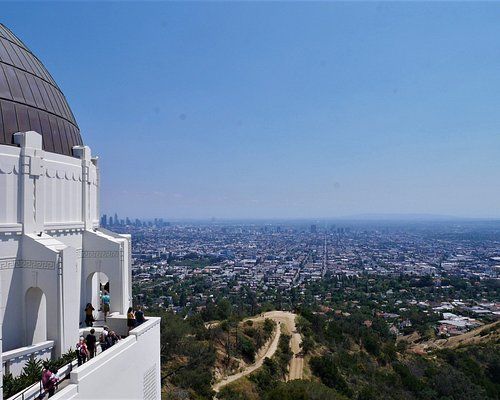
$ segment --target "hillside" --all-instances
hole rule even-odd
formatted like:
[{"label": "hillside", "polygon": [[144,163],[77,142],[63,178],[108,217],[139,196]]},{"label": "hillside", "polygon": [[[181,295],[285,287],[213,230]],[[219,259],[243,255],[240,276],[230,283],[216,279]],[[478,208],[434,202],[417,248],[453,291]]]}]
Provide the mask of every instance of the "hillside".
[{"label": "hillside", "polygon": [[279,329],[274,321],[268,318],[259,318],[242,321],[233,318],[209,323],[204,323],[198,314],[186,319],[170,313],[161,313],[162,319],[162,333],[161,337],[162,351],[162,367],[163,399],[211,399],[213,395],[212,385],[223,377],[238,373],[255,363],[258,358],[263,358],[263,355]]},{"label": "hillside", "polygon": [[[332,313],[323,314],[303,313],[299,327],[311,347],[310,366],[314,377],[347,397],[360,400],[377,399],[423,399],[427,400],[440,399],[454,400],[471,399],[500,399],[500,358],[499,323],[494,323],[450,339],[440,339],[408,344],[406,340],[398,340],[389,332],[387,323],[378,317],[370,317],[362,311],[351,310],[350,316],[336,315]],[[428,351],[415,351],[416,348],[424,348]]]},{"label": "hillside", "polygon": [[405,341],[409,343],[408,351],[421,354],[444,349],[454,349],[461,347],[472,345],[478,345],[485,344],[489,342],[494,342],[498,343],[500,340],[500,322],[497,321],[493,323],[484,325],[463,334],[446,338],[436,338],[429,340],[418,340],[420,339],[419,335],[410,335],[401,337],[398,341]]},{"label": "hillside", "polygon": [[264,318],[250,319],[240,322],[235,322],[231,323],[224,321],[220,324],[209,328],[211,339],[216,350],[216,360],[214,368],[214,380],[216,381],[228,376],[239,373],[257,362],[264,357],[271,346],[276,335],[279,335],[279,328],[272,319]]},{"label": "hillside", "polygon": [[[364,312],[352,310],[348,315],[303,312],[298,320],[298,330],[303,336],[302,351],[307,368],[312,372],[307,381],[286,382],[286,375],[283,371],[287,364],[280,362],[280,356],[272,358],[258,371],[226,387],[219,395],[220,400],[291,399],[344,399],[367,400],[405,399],[410,400],[479,400],[500,398],[500,323],[492,323],[465,334],[448,339],[437,339],[418,342],[418,335],[413,336],[414,342],[408,345],[407,337],[397,341],[395,336],[391,335],[386,322],[376,317],[369,320]],[[282,354],[290,354],[290,348],[283,343]],[[419,347],[427,351],[414,351]]]},{"label": "hillside", "polygon": [[[212,399],[216,393],[219,400],[323,399],[386,400],[460,400],[500,399],[500,323],[486,325],[462,335],[446,339],[420,339],[419,335],[407,336],[397,340],[389,331],[387,322],[367,310],[353,308],[347,313],[301,311],[296,318],[294,314],[276,311],[243,320],[228,319],[206,324],[196,315],[184,319],[174,314],[164,314],[162,321],[162,375],[164,399]],[[300,371],[301,380],[291,380],[294,370]]]},{"label": "hillside", "polygon": [[276,327],[272,335],[269,339],[259,350],[256,355],[254,362],[249,365],[241,365],[238,371],[232,374],[228,374],[217,381],[213,390],[219,393],[220,389],[249,375],[261,368],[268,359],[272,359],[276,353],[280,351],[280,346],[286,346],[281,342],[289,340],[286,344],[287,348],[291,355],[288,365],[284,367],[286,380],[301,379],[303,374],[303,358],[301,354],[301,336],[296,330],[296,315],[290,312],[276,311],[272,311],[263,314],[257,317],[247,319],[241,324],[251,326],[268,322],[273,321]]}]

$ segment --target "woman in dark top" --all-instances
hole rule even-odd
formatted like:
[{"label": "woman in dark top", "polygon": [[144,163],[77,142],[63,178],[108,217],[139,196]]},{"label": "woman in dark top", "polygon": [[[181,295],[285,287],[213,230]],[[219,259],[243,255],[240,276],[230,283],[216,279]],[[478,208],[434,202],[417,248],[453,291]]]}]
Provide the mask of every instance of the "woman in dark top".
[{"label": "woman in dark top", "polygon": [[95,334],[95,329],[91,328],[90,332],[86,337],[86,342],[89,353],[89,355],[90,359],[94,357],[96,354],[96,345],[97,339],[94,334]]},{"label": "woman in dark top", "polygon": [[128,311],[127,312],[127,321],[128,333],[135,327],[136,323],[135,315],[132,307],[129,307]]},{"label": "woman in dark top", "polygon": [[89,327],[93,326],[94,319],[93,314],[94,309],[91,303],[87,303],[87,305],[85,309],[85,316],[86,314],[85,320],[86,326]]},{"label": "woman in dark top", "polygon": [[136,325],[139,325],[145,322],[146,320],[144,316],[144,311],[143,313],[142,308],[139,307],[136,311],[135,313]]}]

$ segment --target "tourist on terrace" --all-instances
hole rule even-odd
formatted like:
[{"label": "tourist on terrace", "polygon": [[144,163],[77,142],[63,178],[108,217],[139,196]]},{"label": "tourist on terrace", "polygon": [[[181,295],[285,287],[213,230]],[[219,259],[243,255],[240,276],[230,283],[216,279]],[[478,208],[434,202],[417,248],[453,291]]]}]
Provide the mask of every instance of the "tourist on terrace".
[{"label": "tourist on terrace", "polygon": [[110,309],[110,296],[108,292],[104,290],[104,294],[101,299],[102,301],[102,307],[104,314],[104,320],[106,323],[107,319],[107,314],[109,313]]},{"label": "tourist on terrace", "polygon": [[145,322],[146,320],[144,316],[144,313],[141,307],[138,307],[137,311],[135,313],[136,325],[139,325]]},{"label": "tourist on terrace", "polygon": [[120,337],[113,331],[109,331],[107,338],[108,348],[112,346],[117,343],[120,339]]},{"label": "tourist on terrace", "polygon": [[99,343],[100,341],[101,350],[104,351],[108,348],[109,348],[108,339],[109,329],[106,325],[103,329],[102,333],[100,334]]},{"label": "tourist on terrace", "polygon": [[136,325],[136,320],[134,312],[132,307],[129,307],[128,311],[127,312],[127,320],[128,334]]},{"label": "tourist on terrace", "polygon": [[46,361],[43,368],[42,373],[41,385],[43,389],[39,395],[39,399],[43,399],[47,393],[51,398],[55,394],[56,386],[58,382],[59,378],[57,376],[56,371],[54,371],[54,368],[49,368],[49,365]]},{"label": "tourist on terrace", "polygon": [[95,320],[93,315],[93,311],[95,310],[91,303],[87,303],[85,310],[85,316],[86,314],[85,322],[87,327],[92,327]]},{"label": "tourist on terrace", "polygon": [[94,334],[95,334],[95,330],[96,329],[92,328],[89,333],[86,337],[86,342],[90,359],[91,359],[95,356],[96,352],[96,345],[97,339]]},{"label": "tourist on terrace", "polygon": [[84,363],[85,363],[88,357],[89,356],[87,347],[83,336],[81,336],[76,346],[76,350],[78,363],[78,366],[80,366]]}]

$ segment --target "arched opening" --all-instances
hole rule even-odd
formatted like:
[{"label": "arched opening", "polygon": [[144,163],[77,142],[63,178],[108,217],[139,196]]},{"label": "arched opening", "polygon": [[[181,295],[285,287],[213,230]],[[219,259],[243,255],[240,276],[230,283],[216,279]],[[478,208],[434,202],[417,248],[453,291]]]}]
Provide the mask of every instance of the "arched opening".
[{"label": "arched opening", "polygon": [[107,293],[111,295],[110,292],[110,285],[108,276],[104,273],[100,272],[93,272],[87,277],[86,284],[85,308],[88,303],[92,305],[95,310],[93,313],[97,324],[104,321],[104,316],[102,308],[102,303],[101,299],[103,294]]},{"label": "arched opening", "polygon": [[26,345],[30,345],[45,341],[47,340],[47,320],[46,297],[42,290],[37,287],[32,287],[27,290],[25,297],[26,323],[25,339]]}]

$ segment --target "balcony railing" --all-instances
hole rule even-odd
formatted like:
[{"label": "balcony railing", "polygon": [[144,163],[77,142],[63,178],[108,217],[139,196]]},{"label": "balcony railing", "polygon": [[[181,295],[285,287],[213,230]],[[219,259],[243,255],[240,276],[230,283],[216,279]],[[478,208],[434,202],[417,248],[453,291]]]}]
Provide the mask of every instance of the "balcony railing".
[{"label": "balcony railing", "polygon": [[[37,399],[41,392],[40,381],[38,381],[27,388],[13,396],[6,400],[33,400]],[[60,378],[60,382],[59,386],[61,389],[66,386],[68,381],[66,379],[70,374],[73,369],[77,367],[77,361],[72,362],[67,364],[60,368],[57,372],[57,374]]]},{"label": "balcony railing", "polygon": [[[126,354],[128,349],[137,345],[144,346],[144,343],[149,343],[148,335],[143,336],[152,329],[159,329],[160,318],[147,318],[144,323],[136,327],[129,332],[127,337],[119,341],[113,346],[98,354],[79,367],[75,361],[59,369],[58,374],[61,380],[59,387],[54,397],[55,400],[69,398],[78,392],[78,387],[82,385],[88,389],[89,383],[89,379],[93,380],[96,375],[99,376],[105,373],[112,375],[115,368],[111,368],[105,367],[116,363],[120,366],[124,359],[130,359]],[[44,354],[44,350],[50,355],[54,346],[54,341],[48,341],[36,345],[18,349],[9,352],[3,353],[4,357],[6,353],[9,361],[20,359],[26,357],[26,361],[34,354]],[[107,326],[122,336],[127,335],[127,320],[125,315],[115,315],[108,317]],[[9,400],[35,400],[40,393],[40,381],[34,384],[8,399]]]},{"label": "balcony railing", "polygon": [[51,359],[54,346],[54,341],[50,340],[50,341],[41,342],[36,344],[15,349],[2,353],[3,373],[5,374],[10,373],[14,376],[20,375],[25,365],[30,358],[43,359]]}]

